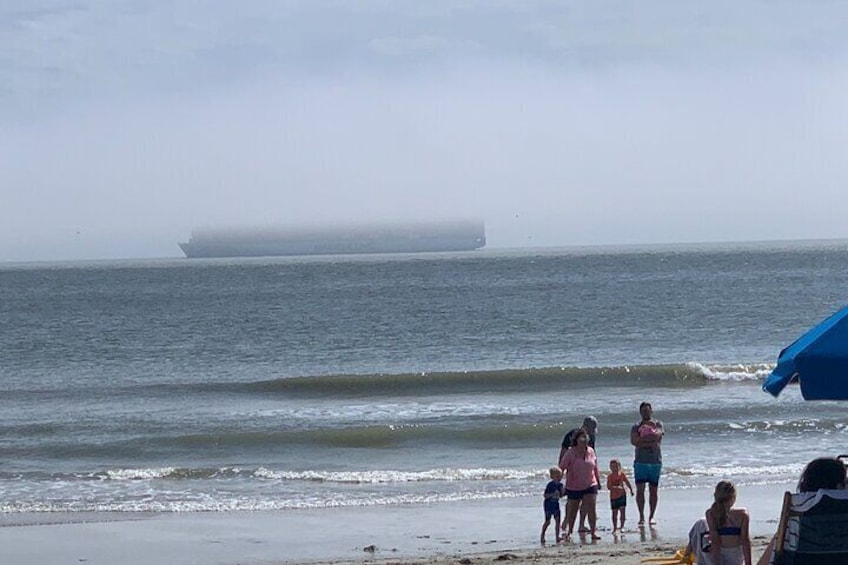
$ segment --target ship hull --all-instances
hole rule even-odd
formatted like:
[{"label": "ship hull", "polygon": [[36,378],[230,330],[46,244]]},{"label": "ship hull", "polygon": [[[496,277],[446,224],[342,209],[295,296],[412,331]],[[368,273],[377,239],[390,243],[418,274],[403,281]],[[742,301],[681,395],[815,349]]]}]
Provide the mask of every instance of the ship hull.
[{"label": "ship hull", "polygon": [[248,257],[370,254],[468,251],[483,248],[486,243],[483,225],[475,223],[446,226],[442,224],[384,228],[363,228],[316,230],[247,230],[224,232],[207,231],[192,235],[191,241],[178,244],[188,258],[225,258]]}]

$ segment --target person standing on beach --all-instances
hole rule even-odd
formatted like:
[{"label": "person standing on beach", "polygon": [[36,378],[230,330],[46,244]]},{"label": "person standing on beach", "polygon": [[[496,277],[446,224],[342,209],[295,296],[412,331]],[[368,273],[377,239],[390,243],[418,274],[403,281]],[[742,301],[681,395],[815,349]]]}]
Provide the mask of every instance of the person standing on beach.
[{"label": "person standing on beach", "polygon": [[573,444],[573,440],[577,432],[582,428],[588,433],[588,446],[595,450],[595,444],[597,428],[598,423],[596,418],[592,416],[586,416],[581,427],[572,429],[567,432],[563,438],[561,445],[561,449],[557,461],[561,460],[565,453]]},{"label": "person standing on beach", "polygon": [[[561,461],[567,450],[573,446],[573,441],[577,432],[581,429],[585,430],[588,435],[588,446],[595,450],[595,444],[598,421],[594,416],[586,416],[581,427],[573,429],[566,433],[561,444],[561,448],[557,462]],[[579,531],[584,532],[589,531],[586,527],[586,512],[581,503],[580,512],[580,522]],[[563,523],[563,529],[565,529],[565,523]]]},{"label": "person standing on beach", "polygon": [[636,501],[639,513],[639,526],[644,525],[645,485],[649,484],[649,524],[655,524],[655,514],[658,502],[658,493],[659,481],[662,465],[661,443],[664,434],[662,422],[652,419],[653,413],[651,404],[647,402],[641,402],[639,410],[642,420],[631,428],[631,444],[635,447],[634,470],[634,477],[636,484]]},{"label": "person standing on beach", "polygon": [[544,493],[544,497],[543,508],[545,517],[541,531],[541,544],[545,545],[545,534],[552,518],[554,519],[555,529],[555,536],[557,544],[561,541],[560,526],[561,517],[560,504],[560,498],[566,495],[562,481],[563,471],[558,467],[554,465],[549,471],[550,480],[546,486]]},{"label": "person standing on beach", "polygon": [[575,435],[573,447],[567,450],[561,461],[559,466],[566,474],[565,490],[567,498],[566,509],[566,518],[567,532],[565,538],[570,539],[576,520],[579,508],[585,509],[592,541],[600,539],[596,534],[597,519],[596,512],[596,500],[600,485],[600,474],[594,450],[588,444],[588,434],[585,429],[580,428]]},{"label": "person standing on beach", "polygon": [[610,472],[607,478],[607,489],[609,492],[612,516],[613,533],[619,531],[623,531],[626,517],[626,512],[627,494],[625,486],[633,497],[634,491],[626,474],[622,471],[619,459],[612,459],[609,464]]}]

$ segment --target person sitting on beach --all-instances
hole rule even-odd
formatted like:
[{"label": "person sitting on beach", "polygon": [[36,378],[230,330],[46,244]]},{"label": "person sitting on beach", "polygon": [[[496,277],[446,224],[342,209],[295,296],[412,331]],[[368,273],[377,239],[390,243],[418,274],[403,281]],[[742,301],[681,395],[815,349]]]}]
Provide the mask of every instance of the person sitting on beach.
[{"label": "person sitting on beach", "polygon": [[561,482],[563,475],[561,468],[555,466],[550,468],[549,472],[550,480],[546,486],[544,493],[544,497],[543,508],[545,517],[541,532],[541,544],[545,545],[545,535],[552,517],[554,520],[556,541],[561,542],[560,531],[560,524],[561,518],[560,505],[559,501],[561,497],[565,496],[565,491],[563,483]]},{"label": "person sitting on beach", "polygon": [[751,543],[749,533],[749,513],[745,508],[733,508],[736,500],[736,489],[732,482],[723,480],[718,483],[714,492],[714,501],[711,507],[705,513],[706,522],[709,528],[711,544],[710,553],[710,562],[714,565],[752,565]]},{"label": "person sitting on beach", "polygon": [[626,517],[626,512],[627,494],[625,488],[629,489],[631,495],[633,497],[634,491],[627,476],[622,470],[619,459],[612,459],[609,464],[610,472],[607,478],[607,488],[609,492],[612,518],[613,533],[624,529],[624,525]]},{"label": "person sitting on beach", "polygon": [[706,519],[702,517],[697,520],[690,529],[688,536],[688,543],[683,556],[691,561],[682,561],[694,565],[711,565],[710,552],[711,548],[709,528]]},{"label": "person sitting on beach", "polygon": [[[816,458],[806,465],[800,477],[797,489],[798,493],[815,492],[821,489],[844,489],[848,484],[845,465],[840,459],[832,457]],[[768,565],[771,561],[778,541],[775,534],[758,561],[756,565]]]},{"label": "person sitting on beach", "polygon": [[581,428],[575,435],[572,446],[565,454],[560,462],[560,467],[566,474],[565,492],[567,497],[566,510],[566,522],[562,528],[567,530],[565,538],[570,539],[575,523],[579,507],[585,508],[592,541],[600,539],[596,534],[597,519],[596,512],[596,499],[600,486],[600,476],[594,449],[588,446],[589,437],[586,430]]},{"label": "person sitting on beach", "polygon": [[[583,421],[582,426],[568,431],[563,438],[557,462],[561,461],[567,450],[571,448],[573,444],[573,440],[578,430],[583,429],[587,432],[589,438],[588,443],[589,447],[595,450],[595,445],[598,422],[596,418],[592,416],[586,416]],[[585,532],[589,530],[586,527],[586,509],[581,505],[579,513],[580,517],[579,524],[580,522],[579,532]]]},{"label": "person sitting on beach", "polygon": [[642,420],[631,428],[631,444],[635,447],[634,466],[634,477],[636,484],[636,501],[639,513],[639,526],[644,525],[645,485],[649,484],[649,524],[655,524],[655,514],[658,502],[658,490],[662,464],[661,444],[664,434],[663,424],[659,421],[652,419],[652,404],[642,401],[639,410]]}]

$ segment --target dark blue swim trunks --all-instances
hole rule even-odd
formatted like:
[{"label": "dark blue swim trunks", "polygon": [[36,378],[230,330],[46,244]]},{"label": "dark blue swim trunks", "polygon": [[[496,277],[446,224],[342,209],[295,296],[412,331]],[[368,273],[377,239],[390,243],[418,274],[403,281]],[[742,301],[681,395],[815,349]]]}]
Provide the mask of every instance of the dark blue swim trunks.
[{"label": "dark blue swim trunks", "polygon": [[551,517],[558,518],[560,517],[560,505],[558,499],[549,498],[544,500],[544,510],[546,519]]}]

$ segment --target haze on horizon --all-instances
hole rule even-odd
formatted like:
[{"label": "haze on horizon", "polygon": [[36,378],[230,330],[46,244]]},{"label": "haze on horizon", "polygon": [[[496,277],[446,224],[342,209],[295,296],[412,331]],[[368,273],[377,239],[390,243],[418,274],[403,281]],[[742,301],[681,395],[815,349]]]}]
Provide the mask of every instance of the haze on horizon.
[{"label": "haze on horizon", "polygon": [[294,224],[484,217],[490,247],[547,246],[847,238],[844,222],[848,165],[841,152],[848,143],[848,35],[848,4],[771,1],[694,3],[602,1],[595,2],[407,1],[176,1],[6,0],[0,14],[0,261],[18,261],[182,256],[176,242],[187,240],[194,226]]}]

